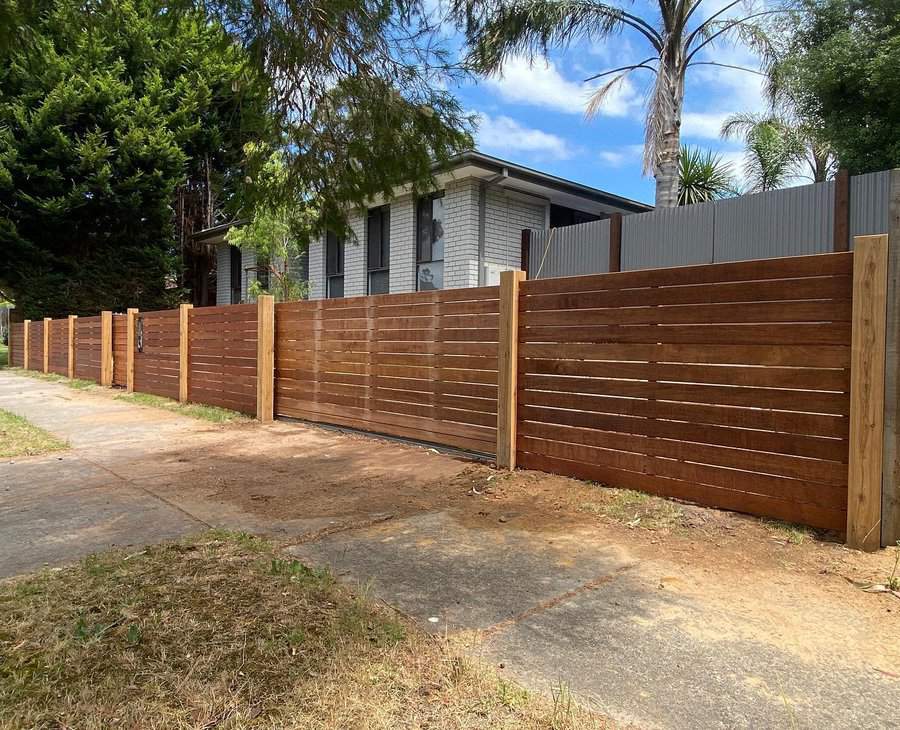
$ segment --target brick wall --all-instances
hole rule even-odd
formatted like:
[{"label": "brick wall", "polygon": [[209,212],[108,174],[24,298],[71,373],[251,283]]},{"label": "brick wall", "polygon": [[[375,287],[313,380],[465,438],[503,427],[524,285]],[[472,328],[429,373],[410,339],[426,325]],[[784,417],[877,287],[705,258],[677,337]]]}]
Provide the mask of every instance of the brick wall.
[{"label": "brick wall", "polygon": [[[498,187],[489,187],[486,192],[485,241],[485,264],[492,265],[504,270],[520,268],[521,262],[521,229],[543,229],[546,221],[546,204],[540,200],[518,195]],[[484,282],[494,284],[499,282]]]}]

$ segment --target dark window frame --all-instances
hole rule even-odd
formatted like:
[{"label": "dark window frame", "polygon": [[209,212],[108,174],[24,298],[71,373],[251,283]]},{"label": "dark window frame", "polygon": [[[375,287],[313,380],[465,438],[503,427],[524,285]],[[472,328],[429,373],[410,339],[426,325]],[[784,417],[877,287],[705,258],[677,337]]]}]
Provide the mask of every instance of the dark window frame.
[{"label": "dark window frame", "polygon": [[391,212],[389,204],[368,210],[366,225],[367,288],[368,294],[389,292],[389,281],[387,290],[383,292],[372,292],[372,275],[383,273],[389,276],[390,266]]},{"label": "dark window frame", "polygon": [[[445,197],[445,191],[439,191],[429,195],[420,197],[417,202],[416,211],[416,288],[419,292],[419,265],[440,263],[442,274],[442,289],[443,287],[443,266],[446,255],[446,240],[444,240],[444,248],[442,257],[438,259],[433,258],[434,231],[433,222],[433,200]],[[446,210],[444,214],[446,219]]]},{"label": "dark window frame", "polygon": [[[332,232],[327,232],[325,239],[325,294],[326,298],[344,298],[344,293],[345,241]],[[340,294],[333,294],[333,288],[340,284]]]},{"label": "dark window frame", "polygon": [[242,252],[240,248],[236,246],[230,246],[230,304],[240,304],[243,296],[243,275]]}]

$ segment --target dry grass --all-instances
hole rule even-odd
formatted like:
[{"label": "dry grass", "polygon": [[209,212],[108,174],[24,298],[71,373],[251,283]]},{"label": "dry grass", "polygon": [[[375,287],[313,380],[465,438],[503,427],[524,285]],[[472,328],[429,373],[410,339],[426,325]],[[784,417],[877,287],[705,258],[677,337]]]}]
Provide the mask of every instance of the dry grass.
[{"label": "dry grass", "polygon": [[183,403],[167,398],[155,395],[143,393],[124,393],[116,396],[116,399],[143,406],[159,408],[183,415],[216,423],[248,422],[252,419],[245,414],[232,410],[209,405],[190,403]]},{"label": "dry grass", "polygon": [[683,512],[679,505],[666,499],[631,490],[606,487],[597,487],[597,500],[582,503],[578,508],[581,512],[603,516],[631,527],[642,527],[654,530],[679,528],[683,526]]},{"label": "dry grass", "polygon": [[22,375],[36,379],[49,382],[60,383],[77,390],[85,390],[98,386],[94,381],[85,379],[70,379],[65,376],[54,373],[45,373],[38,371],[28,369],[16,368],[16,373]]},{"label": "dry grass", "polygon": [[8,411],[0,409],[0,457],[14,457],[38,455],[67,448],[67,444],[49,433],[33,425],[23,418]]},{"label": "dry grass", "polygon": [[0,584],[0,727],[157,728],[545,728],[604,727],[602,720],[579,709],[561,692],[552,700],[533,696],[478,665],[454,654],[447,643],[426,637],[386,609],[335,584],[329,574],[310,570],[296,561],[281,559],[270,545],[250,536],[214,532],[193,540],[152,547],[137,553],[112,552],[96,556],[74,566]]}]

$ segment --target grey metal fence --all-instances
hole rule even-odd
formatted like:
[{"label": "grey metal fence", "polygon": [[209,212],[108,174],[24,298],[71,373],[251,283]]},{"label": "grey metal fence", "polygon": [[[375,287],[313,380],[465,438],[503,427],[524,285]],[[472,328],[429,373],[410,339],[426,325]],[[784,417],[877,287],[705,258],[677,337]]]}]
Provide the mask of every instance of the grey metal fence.
[{"label": "grey metal fence", "polygon": [[[835,183],[830,181],[707,203],[625,216],[622,221],[621,268],[627,270],[754,259],[828,252],[834,250]],[[529,279],[608,272],[609,268],[610,221],[596,221],[547,231],[531,231],[529,255]],[[850,177],[849,247],[855,235],[885,233],[888,229],[890,170]]]}]

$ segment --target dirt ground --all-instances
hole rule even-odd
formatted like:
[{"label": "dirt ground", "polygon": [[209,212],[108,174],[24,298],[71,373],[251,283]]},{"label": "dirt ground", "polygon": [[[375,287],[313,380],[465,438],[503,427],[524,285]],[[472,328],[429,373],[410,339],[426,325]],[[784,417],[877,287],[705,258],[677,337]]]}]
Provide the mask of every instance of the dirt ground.
[{"label": "dirt ground", "polygon": [[[451,636],[528,685],[547,691],[560,680],[620,724],[644,727],[900,727],[900,600],[892,595],[864,592],[862,585],[887,581],[895,562],[896,548],[868,555],[845,548],[836,536],[537,472],[500,472],[488,465],[427,448],[295,423],[216,425],[112,401],[109,392],[73,392],[54,384],[28,385],[0,376],[0,404],[71,442],[72,452],[0,465],[0,542],[29,542],[45,562],[107,544],[151,542],[216,526],[264,534],[301,559],[328,564],[342,580],[373,583],[377,595],[432,630]],[[95,504],[109,505],[130,491],[136,495],[105,521],[95,518]],[[69,523],[78,508],[89,513],[77,526]],[[47,518],[56,508],[63,512],[55,526]]]}]

